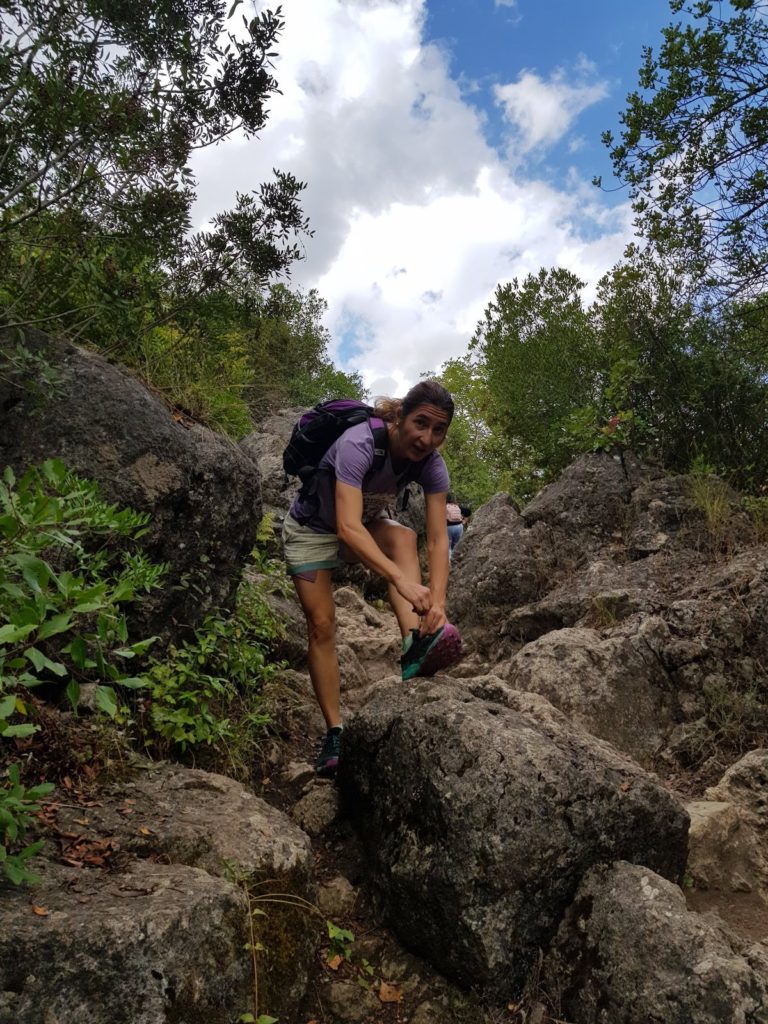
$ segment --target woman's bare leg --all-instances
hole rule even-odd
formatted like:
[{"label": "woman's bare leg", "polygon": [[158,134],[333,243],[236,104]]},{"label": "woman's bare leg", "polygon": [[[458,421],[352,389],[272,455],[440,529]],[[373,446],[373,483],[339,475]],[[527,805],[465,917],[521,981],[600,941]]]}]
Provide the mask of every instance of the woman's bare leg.
[{"label": "woman's bare leg", "polygon": [[312,582],[293,576],[293,581],[307,621],[309,670],[315,694],[328,729],[341,725],[340,708],[340,677],[336,646],[335,603],[331,586],[331,570],[317,570],[316,579]]},{"label": "woman's bare leg", "polygon": [[[377,519],[370,523],[366,527],[377,544],[386,556],[395,562],[410,582],[421,583],[421,568],[419,563],[416,534],[409,528],[388,519]],[[413,629],[419,627],[419,617],[408,602],[401,596],[393,586],[389,585],[388,590],[389,600],[394,610],[403,638]]]}]

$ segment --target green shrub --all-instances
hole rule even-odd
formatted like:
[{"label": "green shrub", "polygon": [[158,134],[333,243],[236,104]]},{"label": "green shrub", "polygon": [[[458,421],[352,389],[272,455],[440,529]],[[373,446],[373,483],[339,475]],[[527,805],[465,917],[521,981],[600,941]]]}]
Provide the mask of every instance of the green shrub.
[{"label": "green shrub", "polygon": [[764,496],[751,497],[747,496],[742,499],[743,506],[751,518],[754,526],[755,534],[755,538],[758,543],[764,543],[768,542],[768,497]]},{"label": "green shrub", "polygon": [[164,658],[153,661],[148,673],[149,686],[141,723],[145,744],[164,753],[184,753],[200,746],[212,747],[226,755],[231,767],[236,769],[249,760],[269,717],[263,702],[263,686],[282,666],[270,661],[271,652],[282,633],[282,627],[267,603],[266,592],[281,586],[277,566],[269,559],[261,558],[258,563],[260,577],[243,581],[239,588],[234,612],[209,615],[190,639],[179,645],[171,647]]},{"label": "green shrub", "polygon": [[13,764],[7,771],[8,784],[0,790],[0,863],[7,878],[15,884],[38,882],[38,877],[27,869],[27,861],[39,851],[44,843],[40,840],[25,846],[21,845],[34,813],[40,810],[39,800],[53,790],[53,784],[44,783],[28,789],[21,783],[19,767]]},{"label": "green shrub", "polygon": [[689,479],[691,498],[696,506],[703,513],[711,543],[716,550],[720,548],[726,539],[728,524],[732,510],[732,496],[729,488],[720,478],[715,475],[713,467],[699,456],[694,460]]},{"label": "green shrub", "polygon": [[[51,460],[25,473],[18,481],[10,467],[4,471],[0,488],[0,740],[30,736],[37,728],[29,720],[28,690],[46,684],[64,692],[74,708],[78,704],[81,681],[96,681],[95,700],[101,710],[114,717],[119,701],[114,687],[143,687],[143,678],[129,675],[124,665],[145,652],[155,638],[129,643],[126,619],[121,607],[139,592],[158,586],[163,570],[129,545],[145,531],[148,517],[128,509],[118,510],[99,499],[96,485],[68,471],[61,462]],[[8,784],[0,789],[0,860],[9,879],[17,883],[33,878],[23,865],[41,845],[37,842],[11,853],[9,844],[19,847],[39,799],[53,787],[47,782],[27,790],[20,780],[18,766],[8,768]]]},{"label": "green shrub", "polygon": [[[120,510],[99,500],[97,485],[68,471],[60,461],[51,460],[17,478],[10,468],[5,470],[0,488],[0,696],[52,682],[64,688],[72,705],[77,707],[81,680],[97,681],[96,703],[110,715],[117,709],[114,686],[139,687],[144,681],[127,673],[125,663],[146,651],[155,638],[129,644],[126,619],[121,607],[138,593],[158,586],[165,568],[151,563],[142,551],[114,543],[119,537],[132,542],[145,532],[149,516],[127,509]],[[26,735],[28,726],[8,725],[11,714],[0,714],[0,735]],[[18,699],[14,710],[24,715],[23,699]],[[0,707],[7,713],[11,705],[6,699]]]}]

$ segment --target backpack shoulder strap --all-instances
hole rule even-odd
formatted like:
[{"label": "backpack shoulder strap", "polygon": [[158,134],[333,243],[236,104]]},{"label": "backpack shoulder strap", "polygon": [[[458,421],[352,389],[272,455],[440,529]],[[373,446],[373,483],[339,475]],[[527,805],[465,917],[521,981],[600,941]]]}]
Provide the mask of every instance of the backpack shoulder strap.
[{"label": "backpack shoulder strap", "polygon": [[373,426],[370,415],[368,421],[373,439],[374,447],[374,458],[370,468],[366,473],[363,481],[363,485],[376,473],[382,468],[386,460],[388,450],[389,440],[387,425],[385,422],[380,426]]},{"label": "backpack shoulder strap", "polygon": [[374,427],[369,417],[369,423],[374,443],[374,459],[369,473],[377,472],[385,464],[389,443],[388,427],[385,421],[381,426]]}]

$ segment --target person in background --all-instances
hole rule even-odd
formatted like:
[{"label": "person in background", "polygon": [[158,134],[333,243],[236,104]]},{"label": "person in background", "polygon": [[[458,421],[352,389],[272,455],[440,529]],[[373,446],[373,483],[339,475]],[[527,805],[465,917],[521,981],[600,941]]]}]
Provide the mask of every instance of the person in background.
[{"label": "person in background", "polygon": [[461,508],[455,501],[454,497],[450,492],[447,496],[446,511],[446,518],[449,543],[449,561],[452,560],[454,548],[461,538],[464,532],[463,517]]},{"label": "person in background", "polygon": [[[346,561],[359,561],[387,581],[389,596],[403,639],[401,670],[403,681],[418,675],[430,675],[455,662],[462,652],[458,630],[446,620],[445,605],[449,568],[446,505],[449,478],[445,463],[437,448],[443,443],[455,408],[451,395],[439,382],[426,380],[413,387],[403,399],[384,399],[377,402],[371,421],[351,426],[332,444],[319,463],[315,490],[295,497],[284,523],[283,538],[286,562],[307,620],[309,672],[328,729],[314,768],[319,776],[331,777],[336,774],[341,748],[340,674],[336,648],[335,606],[331,578],[340,556]],[[396,496],[415,478],[425,493],[429,586],[423,585],[415,532],[388,517],[387,509],[395,506]],[[375,444],[372,429],[386,425],[388,443],[385,463],[374,470]]]}]

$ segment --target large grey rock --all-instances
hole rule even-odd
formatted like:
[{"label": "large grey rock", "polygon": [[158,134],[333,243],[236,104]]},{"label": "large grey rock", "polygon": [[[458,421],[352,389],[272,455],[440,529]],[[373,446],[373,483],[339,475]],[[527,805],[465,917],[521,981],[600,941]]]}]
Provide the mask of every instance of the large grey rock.
[{"label": "large grey rock", "polygon": [[54,389],[42,387],[31,369],[19,370],[2,357],[15,339],[0,332],[0,466],[10,465],[18,472],[55,456],[71,469],[97,481],[106,500],[151,513],[150,530],[140,542],[152,559],[169,565],[163,588],[141,597],[133,614],[138,630],[169,634],[175,632],[174,623],[195,624],[212,607],[228,604],[234,592],[238,573],[252,547],[261,511],[259,475],[255,465],[227,438],[173,416],[165,401],[143,386],[134,374],[108,362],[103,356],[29,330],[25,346],[52,366],[58,380]]},{"label": "large grey rock", "polygon": [[389,920],[402,940],[449,977],[502,997],[520,990],[538,949],[552,937],[584,874],[595,864],[622,858],[648,865],[674,879],[685,866],[688,817],[675,798],[652,777],[607,745],[576,729],[541,696],[514,692],[492,676],[479,680],[453,680],[443,677],[411,687],[383,687],[347,725],[340,780],[345,805],[357,824],[367,851],[372,878]]},{"label": "large grey rock", "polygon": [[768,857],[758,835],[743,819],[741,809],[728,802],[708,800],[690,801],[686,806],[691,819],[688,865],[686,875],[697,889],[717,891],[727,893],[741,892],[758,894],[762,889],[768,894]]},{"label": "large grey rock", "polygon": [[[452,567],[448,614],[462,631],[470,657],[453,674],[469,675],[475,657],[519,687],[544,693],[582,725],[640,759],[673,774],[694,768],[706,785],[743,746],[761,744],[768,733],[767,668],[768,660],[768,544],[754,544],[753,528],[731,494],[720,482],[671,476],[624,453],[621,457],[605,453],[578,458],[555,483],[548,486],[519,514],[511,498],[499,494],[477,512]],[[720,523],[713,520],[707,497],[709,483],[726,497]]]},{"label": "large grey rock", "polygon": [[714,916],[688,912],[680,889],[642,866],[620,862],[612,867],[598,867],[585,878],[560,928],[551,953],[544,965],[543,980],[558,1014],[574,1024],[725,1024],[764,1024],[768,1019],[768,949],[763,945],[745,946]]},{"label": "large grey rock", "polygon": [[0,1023],[5,1024],[214,1024],[229,1024],[253,1005],[251,958],[245,947],[249,940],[248,907],[245,894],[230,882],[192,867],[138,861],[126,872],[104,876],[97,871],[51,865],[32,900],[45,916],[34,913],[28,892],[18,889],[4,891],[0,906]]},{"label": "large grey rock", "polygon": [[239,442],[241,449],[258,467],[262,483],[262,493],[265,510],[281,516],[287,511],[298,489],[298,479],[293,477],[286,481],[282,461],[282,454],[296,422],[304,411],[302,407],[280,411],[266,418],[259,426],[258,430],[248,435]]},{"label": "large grey rock", "polygon": [[624,561],[623,544],[616,547],[610,546],[535,602],[510,610],[500,630],[500,635],[520,644],[536,639],[551,630],[577,626],[586,626],[603,629],[613,627],[626,620],[661,614],[701,568],[705,557],[692,553],[678,553],[672,563],[666,556],[629,562]]},{"label": "large grey rock", "polygon": [[[621,457],[603,453],[579,457],[555,482],[545,487],[521,513],[509,495],[498,494],[474,513],[471,526],[454,561],[449,598],[449,617],[458,624],[474,647],[495,658],[507,653],[508,643],[499,650],[498,638],[505,635],[514,643],[518,630],[528,640],[566,624],[555,612],[528,623],[535,606],[560,584],[572,583],[574,574],[586,559],[613,545],[621,535],[634,487],[661,472],[641,464],[628,453]],[[527,614],[517,628],[508,618],[527,605]]]},{"label": "large grey rock", "polygon": [[529,528],[521,516],[513,499],[505,494],[498,494],[476,512],[453,562],[448,598],[448,618],[459,625],[465,639],[484,654],[495,654],[500,632],[509,610],[538,600],[568,566],[571,570],[576,563],[578,553],[545,523],[537,523]]},{"label": "large grey rock", "polygon": [[768,842],[768,748],[759,748],[751,751],[728,769],[718,784],[707,791],[707,798],[711,800],[731,801],[740,808],[742,817],[764,840]]},{"label": "large grey rock", "polygon": [[642,466],[631,454],[622,455],[600,452],[582,456],[565,469],[557,480],[540,491],[523,511],[523,516],[527,524],[542,522],[580,540],[584,546],[601,543],[623,527],[634,486],[651,476],[662,475],[661,471]]},{"label": "large grey rock", "polygon": [[[516,689],[541,694],[577,725],[596,736],[609,742],[642,764],[649,766],[669,735],[675,722],[675,703],[669,679],[651,645],[646,642],[642,629],[629,636],[613,635],[604,637],[595,629],[571,628],[552,631],[523,647],[508,665],[507,681]],[[644,624],[648,633],[655,620],[649,618]]]},{"label": "large grey rock", "polygon": [[[266,915],[254,918],[255,930],[264,947],[259,964],[261,1001],[275,1015],[292,1016],[305,992],[317,936],[308,913],[297,905],[302,901],[313,902],[316,894],[312,852],[308,836],[284,815],[233,780],[217,774],[162,764],[145,769],[108,789],[100,802],[88,811],[89,827],[85,830],[81,822],[82,809],[65,805],[59,812],[60,825],[67,833],[109,837],[124,855],[161,858],[167,863],[187,865],[236,882]],[[292,894],[294,906],[283,894]]]},{"label": "large grey rock", "polygon": [[[639,486],[632,495],[627,517],[626,541],[630,558],[641,559],[673,546],[674,542],[681,539],[695,546],[702,546],[706,533],[703,510],[694,504],[689,478],[684,476],[652,479]],[[683,538],[677,537],[683,530]]]}]

